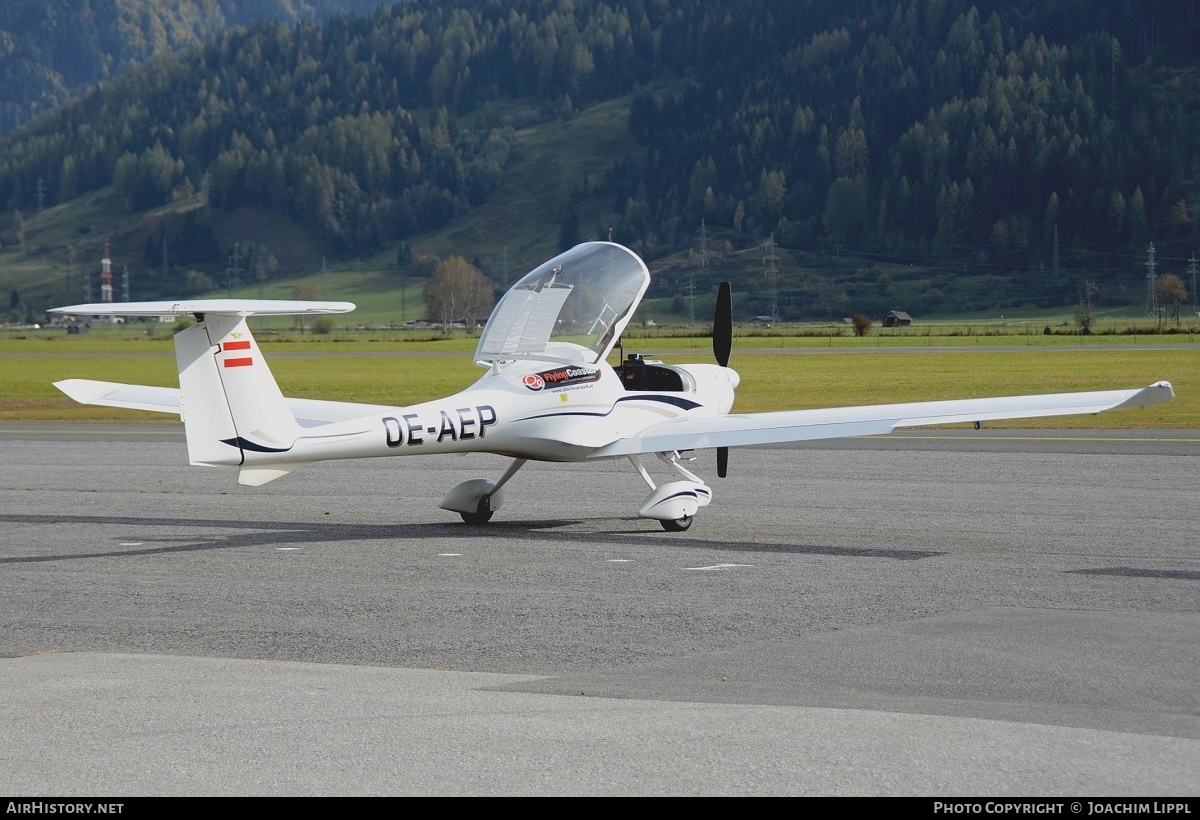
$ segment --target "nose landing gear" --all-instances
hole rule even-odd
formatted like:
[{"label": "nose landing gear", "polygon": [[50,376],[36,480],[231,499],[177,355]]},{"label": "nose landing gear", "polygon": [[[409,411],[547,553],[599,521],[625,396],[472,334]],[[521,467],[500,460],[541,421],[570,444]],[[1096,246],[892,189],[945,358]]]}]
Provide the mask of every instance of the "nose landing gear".
[{"label": "nose landing gear", "polygon": [[639,509],[639,516],[658,520],[663,529],[670,532],[680,532],[689,529],[698,509],[708,505],[712,498],[712,490],[698,477],[682,466],[679,462],[680,456],[678,452],[656,454],[660,459],[685,478],[657,486],[643,464],[635,455],[629,458],[651,490]]}]

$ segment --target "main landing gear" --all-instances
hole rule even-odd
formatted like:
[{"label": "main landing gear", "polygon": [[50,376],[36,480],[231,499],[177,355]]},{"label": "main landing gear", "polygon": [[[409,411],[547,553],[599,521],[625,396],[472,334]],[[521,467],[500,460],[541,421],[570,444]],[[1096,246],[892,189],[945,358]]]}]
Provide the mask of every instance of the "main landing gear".
[{"label": "main landing gear", "polygon": [[526,463],[527,459],[516,459],[498,481],[485,478],[470,479],[455,486],[439,503],[439,507],[459,513],[465,523],[472,525],[485,525],[503,504],[504,496],[501,487]]}]

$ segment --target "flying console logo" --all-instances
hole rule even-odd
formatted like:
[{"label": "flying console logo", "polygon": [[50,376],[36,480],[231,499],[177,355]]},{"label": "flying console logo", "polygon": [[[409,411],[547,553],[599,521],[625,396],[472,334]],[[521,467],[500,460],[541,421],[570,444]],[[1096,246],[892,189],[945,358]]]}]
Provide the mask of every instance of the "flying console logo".
[{"label": "flying console logo", "polygon": [[530,374],[525,376],[522,381],[527,388],[534,391],[542,390],[547,386],[558,388],[573,385],[598,381],[602,372],[597,368],[579,367],[563,367],[537,374]]}]

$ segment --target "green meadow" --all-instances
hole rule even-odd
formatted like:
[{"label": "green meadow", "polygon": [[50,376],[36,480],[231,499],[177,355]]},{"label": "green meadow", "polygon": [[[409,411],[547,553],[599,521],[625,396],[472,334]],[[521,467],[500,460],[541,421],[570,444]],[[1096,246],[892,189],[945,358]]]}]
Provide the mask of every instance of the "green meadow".
[{"label": "green meadow", "polygon": [[[1073,343],[1027,345],[1011,339],[1003,350],[967,337],[935,337],[913,346],[892,339],[816,338],[742,335],[736,341],[731,365],[743,376],[735,411],[744,412],[1022,394],[1141,387],[1163,378],[1174,383],[1177,399],[1165,405],[1092,416],[995,423],[991,427],[1200,428],[1200,354],[1188,344],[1147,344],[1131,345],[1128,338],[1114,337],[1106,344],[1091,338]],[[450,394],[470,385],[483,371],[470,360],[476,340],[466,335],[445,339],[363,334],[339,338],[290,335],[287,339],[259,338],[281,388],[289,396],[406,405]],[[56,391],[51,382],[72,377],[167,386],[178,384],[169,329],[151,339],[128,330],[106,329],[82,336],[69,336],[59,330],[0,335],[0,419],[42,421],[170,421],[172,416],[78,405]],[[709,339],[676,336],[626,340],[625,352],[639,351],[669,363],[710,362]]]}]

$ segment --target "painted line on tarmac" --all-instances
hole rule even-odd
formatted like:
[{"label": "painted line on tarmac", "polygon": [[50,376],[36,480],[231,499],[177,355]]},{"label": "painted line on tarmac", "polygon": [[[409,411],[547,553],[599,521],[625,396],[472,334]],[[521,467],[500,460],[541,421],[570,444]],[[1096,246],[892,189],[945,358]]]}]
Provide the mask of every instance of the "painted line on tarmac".
[{"label": "painted line on tarmac", "polygon": [[[971,435],[962,437],[966,440],[1017,441],[1108,442],[1155,443],[1173,442],[1182,443],[1200,443],[1200,438],[1166,438],[1112,437],[1064,436],[983,436]],[[854,437],[860,440],[883,440],[887,439],[920,440],[958,440],[950,437],[934,435],[906,435],[888,434],[882,437],[876,436],[870,436]]]},{"label": "painted line on tarmac", "polygon": [[0,428],[0,435],[55,435],[67,432],[71,435],[111,435],[118,432],[122,435],[139,435],[154,436],[165,435],[176,436],[183,435],[184,431],[182,427],[159,430],[138,429],[134,428],[122,429],[113,429],[119,427],[115,425],[107,429],[98,430],[82,428],[57,429],[21,428],[20,429]]}]

